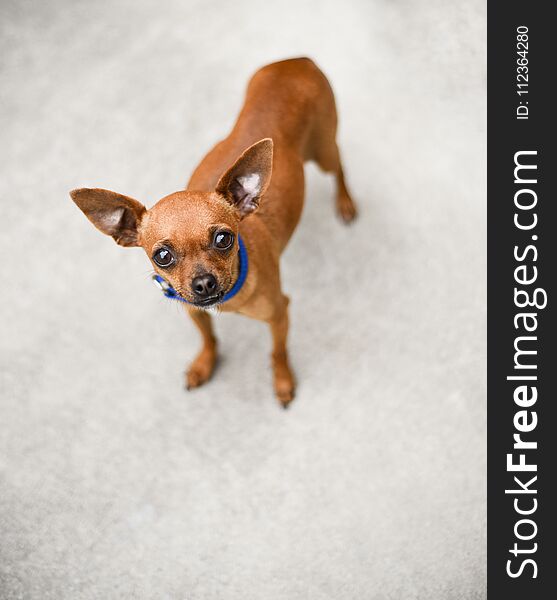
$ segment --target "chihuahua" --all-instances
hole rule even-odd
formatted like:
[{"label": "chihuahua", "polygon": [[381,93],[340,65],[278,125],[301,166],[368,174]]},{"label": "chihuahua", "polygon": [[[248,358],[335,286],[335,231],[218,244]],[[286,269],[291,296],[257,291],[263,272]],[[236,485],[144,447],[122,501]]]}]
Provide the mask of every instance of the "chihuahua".
[{"label": "chihuahua", "polygon": [[282,292],[279,265],[280,257],[300,219],[304,197],[304,161],[314,160],[323,171],[334,174],[336,181],[336,210],[347,224],[356,217],[356,209],[346,186],[336,140],[337,117],[333,92],[325,76],[310,58],[297,58],[269,64],[257,71],[248,84],[244,105],[230,134],[210,151],[195,170],[186,188],[164,197],[149,209],[136,200],[109,190],[84,188],[71,191],[70,196],[94,226],[123,246],[142,246],[156,271],[154,277],[168,297],[182,301],[202,337],[203,347],[186,372],[186,387],[191,389],[202,385],[212,376],[217,357],[217,344],[208,307],[216,307],[225,312],[234,312],[268,323],[273,337],[272,362],[275,394],[285,409],[294,397],[295,381],[287,356],[288,312],[289,298]]}]

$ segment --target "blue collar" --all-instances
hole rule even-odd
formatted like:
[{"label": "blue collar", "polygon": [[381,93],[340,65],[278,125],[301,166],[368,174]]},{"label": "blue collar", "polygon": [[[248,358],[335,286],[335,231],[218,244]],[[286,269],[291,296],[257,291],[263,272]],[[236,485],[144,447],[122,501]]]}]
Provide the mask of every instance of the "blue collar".
[{"label": "blue collar", "polygon": [[[241,289],[246,279],[248,271],[248,256],[247,251],[241,236],[238,236],[239,248],[238,252],[239,264],[239,272],[238,277],[234,285],[224,296],[219,302],[219,304],[226,302],[235,296]],[[163,293],[167,298],[174,299],[192,305],[194,304],[184,298],[163,278],[157,274],[151,276],[154,283]]]}]

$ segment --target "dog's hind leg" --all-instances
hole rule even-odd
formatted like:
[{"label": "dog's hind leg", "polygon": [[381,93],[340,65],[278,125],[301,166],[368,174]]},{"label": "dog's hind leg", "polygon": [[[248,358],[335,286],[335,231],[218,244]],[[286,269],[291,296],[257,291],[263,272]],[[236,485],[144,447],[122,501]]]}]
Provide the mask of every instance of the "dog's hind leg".
[{"label": "dog's hind leg", "polygon": [[334,173],[336,180],[336,211],[345,223],[349,223],[354,220],[357,214],[356,207],[347,188],[339,152],[335,137],[336,129],[329,124],[325,131],[321,131],[315,149],[315,159],[320,168],[327,173]]},{"label": "dog's hind leg", "polygon": [[334,174],[336,179],[336,208],[337,212],[344,222],[349,223],[356,217],[357,212],[356,207],[347,188],[344,175],[340,154],[336,140],[337,132],[337,116],[336,105],[333,92],[325,76],[322,73],[319,79],[320,91],[316,104],[316,112],[312,127],[312,131],[308,139],[306,158],[313,159],[324,172]]},{"label": "dog's hind leg", "polygon": [[211,317],[206,311],[193,308],[188,308],[188,313],[202,335],[203,343],[203,347],[186,372],[186,386],[188,390],[198,387],[205,383],[211,377],[216,363],[217,355],[217,342],[213,332]]},{"label": "dog's hind leg", "polygon": [[[334,172],[335,174],[337,187],[336,196],[336,210],[345,223],[350,223],[357,217],[357,210],[354,202],[346,186],[342,165],[339,156],[338,161],[338,166]],[[337,148],[337,150],[337,156],[339,153]]]}]

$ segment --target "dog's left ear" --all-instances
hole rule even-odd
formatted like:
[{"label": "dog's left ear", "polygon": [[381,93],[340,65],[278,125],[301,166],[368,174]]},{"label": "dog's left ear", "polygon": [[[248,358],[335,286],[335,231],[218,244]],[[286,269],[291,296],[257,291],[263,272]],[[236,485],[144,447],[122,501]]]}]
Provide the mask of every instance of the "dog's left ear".
[{"label": "dog's left ear", "polygon": [[273,151],[273,141],[269,138],[265,138],[250,146],[238,159],[231,168],[222,175],[216,187],[216,191],[225,197],[239,212],[242,218],[252,213],[258,208],[260,200],[269,185],[272,173]]}]

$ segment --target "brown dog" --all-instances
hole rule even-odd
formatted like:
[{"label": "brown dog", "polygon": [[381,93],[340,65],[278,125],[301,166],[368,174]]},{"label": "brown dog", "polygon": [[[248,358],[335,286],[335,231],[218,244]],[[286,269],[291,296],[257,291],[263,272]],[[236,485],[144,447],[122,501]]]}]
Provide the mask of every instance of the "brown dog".
[{"label": "brown dog", "polygon": [[160,200],[149,210],[134,199],[103,189],[78,189],[71,192],[72,199],[98,229],[124,246],[141,246],[150,258],[167,294],[182,300],[203,338],[203,347],[187,371],[187,388],[194,388],[206,382],[213,372],[217,354],[210,313],[202,309],[217,305],[223,311],[237,312],[269,324],[273,339],[272,362],[276,395],[285,408],[294,397],[295,381],[287,358],[288,299],[281,291],[279,259],[301,216],[304,196],[304,160],[314,160],[324,171],[335,173],[337,186],[336,208],[345,222],[350,222],[356,215],[355,206],[346,188],[336,140],[337,118],[333,93],[326,78],[310,59],[300,58],[270,64],[257,71],[249,83],[244,105],[231,133],[208,153],[194,172],[185,191],[178,191]]}]

